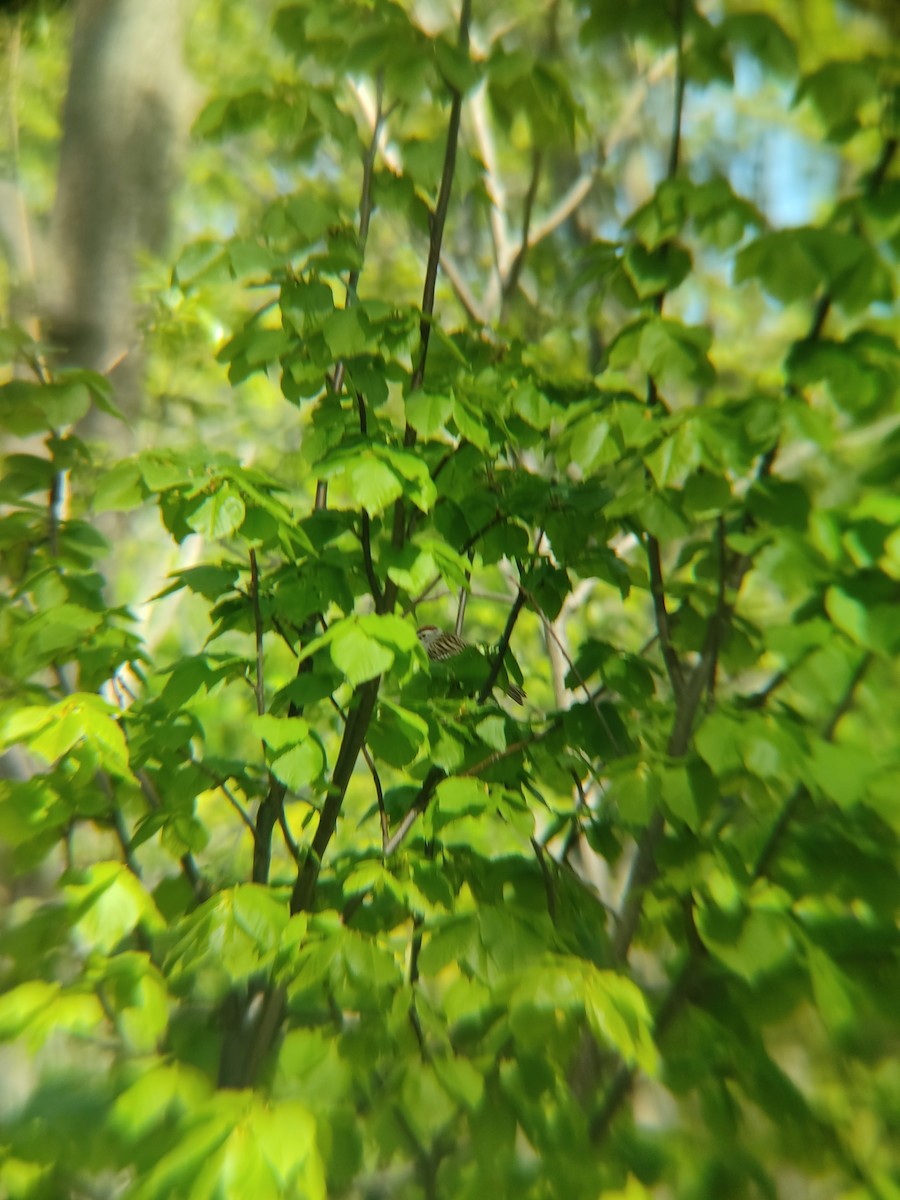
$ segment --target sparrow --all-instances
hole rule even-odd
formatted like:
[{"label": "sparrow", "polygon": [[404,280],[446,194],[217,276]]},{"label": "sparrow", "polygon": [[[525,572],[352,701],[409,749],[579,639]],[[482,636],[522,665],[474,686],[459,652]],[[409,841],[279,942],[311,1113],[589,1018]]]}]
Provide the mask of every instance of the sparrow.
[{"label": "sparrow", "polygon": [[[454,633],[444,631],[433,625],[424,625],[417,630],[417,635],[430,660],[442,662],[459,655],[472,645]],[[508,696],[516,703],[523,704],[526,697],[525,691],[513,683],[499,684]]]}]

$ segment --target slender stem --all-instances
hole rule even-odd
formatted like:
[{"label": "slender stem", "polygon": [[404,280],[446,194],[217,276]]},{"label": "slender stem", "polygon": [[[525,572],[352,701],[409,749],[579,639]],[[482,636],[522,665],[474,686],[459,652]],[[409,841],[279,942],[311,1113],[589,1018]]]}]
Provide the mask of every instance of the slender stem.
[{"label": "slender stem", "polygon": [[[445,225],[448,212],[456,161],[463,96],[460,90],[451,88],[452,99],[444,161],[437,202],[432,220],[430,242],[423,294],[419,354],[410,385],[412,392],[421,387],[424,377],[435,297],[435,291]],[[472,4],[472,0],[463,0],[458,32],[458,46],[462,49],[468,49]]]},{"label": "slender stem", "polygon": [[421,787],[410,808],[384,847],[384,858],[389,857],[400,845],[420,813],[424,812],[438,783],[445,777],[444,771],[437,767],[431,767]]},{"label": "slender stem", "polygon": [[389,838],[389,825],[386,810],[382,785],[376,765],[367,747],[364,743],[361,748],[362,755],[371,773],[379,810],[382,839],[383,852]]},{"label": "slender stem", "polygon": [[[451,109],[448,124],[448,132],[438,197],[431,223],[431,230],[421,309],[419,353],[410,380],[410,392],[421,387],[424,380],[431,326],[434,311],[436,280],[441,258],[442,242],[453,182],[458,144],[463,96],[461,91],[451,87]],[[402,499],[398,499],[394,508],[392,536],[393,550],[400,550],[409,533],[406,526],[405,508]],[[458,30],[458,47],[468,49],[472,4],[472,0],[463,0]],[[388,578],[377,611],[387,613],[393,610],[399,586]],[[411,449],[416,443],[416,431],[407,423],[404,435],[404,446]]]},{"label": "slender stem", "polygon": [[525,604],[526,599],[525,592],[520,589],[517,593],[509,614],[501,641],[492,662],[491,669],[479,694],[479,702],[483,702],[490,693],[498,679],[499,673],[508,649],[512,633],[519,615]]},{"label": "slender stem", "polygon": [[534,205],[540,181],[543,158],[540,148],[534,148],[532,158],[532,171],[524,202],[521,241],[502,287],[501,322],[505,319],[505,311],[518,286],[529,248],[529,237]]},{"label": "slender stem", "polygon": [[[654,1026],[656,1041],[661,1040],[679,1011],[688,1000],[700,976],[706,952],[689,913],[688,954],[657,1011]],[[598,1110],[591,1123],[591,1139],[596,1144],[605,1137],[617,1112],[629,1094],[637,1074],[637,1070],[622,1063],[617,1070]],[[755,882],[767,872],[783,836],[795,815],[800,802],[808,793],[802,784],[791,794],[752,869],[751,880]],[[852,706],[856,692],[874,657],[867,652],[857,664],[839,701],[822,731],[823,740],[831,742],[840,721]]]},{"label": "slender stem", "polygon": [[291,913],[311,910],[322,859],[334,833],[343,800],[375,706],[381,677],[377,677],[361,685],[357,690],[357,701],[349,715],[332,777],[332,781],[322,809],[309,851],[297,876],[291,899]]},{"label": "slender stem", "polygon": [[674,696],[678,701],[684,689],[684,679],[681,664],[672,644],[670,619],[667,607],[662,570],[659,540],[651,534],[646,537],[646,549],[649,571],[650,587],[661,651]]},{"label": "slender stem", "polygon": [[674,18],[676,41],[675,93],[674,97],[672,131],[670,140],[667,170],[667,178],[673,179],[678,170],[680,153],[683,117],[683,110],[686,81],[684,66],[683,39],[684,29],[684,0],[676,0]]},{"label": "slender stem", "polygon": [[547,864],[544,849],[536,839],[532,836],[531,844],[539,865],[544,883],[547,901],[547,909],[551,920],[555,925],[557,917],[556,897],[553,879]]},{"label": "slender stem", "polygon": [[279,824],[285,844],[291,856],[298,868],[299,868],[302,862],[302,854],[292,834],[287,821],[284,805],[282,805],[279,814]]},{"label": "slender stem", "polygon": [[[809,793],[805,785],[799,785],[787,800],[775,824],[769,834],[758,856],[752,875],[754,881],[760,878],[766,873],[783,837],[795,814],[799,805]],[[861,657],[848,682],[839,702],[822,733],[823,741],[831,742],[841,718],[850,710],[857,689],[872,662],[873,656],[868,652]]]},{"label": "slender stem", "polygon": [[[360,196],[358,234],[359,256],[364,256],[372,210],[372,183],[374,164],[385,116],[383,109],[383,78],[379,76],[377,84],[377,106],[370,139],[363,161],[363,177]],[[349,308],[356,298],[361,269],[357,266],[349,274],[344,308]],[[346,372],[346,363],[342,360],[336,364],[334,373],[329,382],[332,392],[338,397],[343,389]],[[316,486],[315,511],[321,511],[327,507],[327,481],[319,479]],[[364,426],[364,414],[361,421]]]},{"label": "slender stem", "polygon": [[263,650],[263,629],[259,598],[259,580],[258,567],[255,549],[251,548],[249,554],[251,573],[251,594],[254,618],[256,657],[256,673],[255,690],[257,709],[257,714],[261,716],[265,713],[264,659]]}]

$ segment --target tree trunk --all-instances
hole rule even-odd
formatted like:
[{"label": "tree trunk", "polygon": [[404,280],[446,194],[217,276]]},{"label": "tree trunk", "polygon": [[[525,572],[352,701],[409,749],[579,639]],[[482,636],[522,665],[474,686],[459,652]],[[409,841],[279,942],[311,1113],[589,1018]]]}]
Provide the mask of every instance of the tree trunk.
[{"label": "tree trunk", "polygon": [[[137,309],[133,295],[137,251],[163,252],[170,226],[170,205],[188,104],[188,85],[182,57],[182,0],[78,0],[55,208],[52,221],[50,265],[46,275],[49,288],[45,303],[50,338],[60,350],[63,362],[108,373],[116,388],[117,404],[133,419],[141,408],[141,366]],[[96,419],[90,432],[98,432]]]}]

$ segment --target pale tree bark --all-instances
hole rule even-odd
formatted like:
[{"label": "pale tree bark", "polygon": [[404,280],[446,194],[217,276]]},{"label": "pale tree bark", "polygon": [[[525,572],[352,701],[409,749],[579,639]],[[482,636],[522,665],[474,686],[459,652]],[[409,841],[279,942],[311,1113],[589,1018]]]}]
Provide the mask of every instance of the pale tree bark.
[{"label": "pale tree bark", "polygon": [[141,360],[134,289],[137,257],[142,248],[156,254],[164,251],[169,231],[171,200],[189,108],[189,85],[182,54],[184,0],[78,0],[70,77],[64,113],[57,196],[51,224],[50,249],[46,270],[44,307],[50,339],[59,347],[64,362],[108,373],[116,388],[117,402],[129,417],[138,415],[141,405]]}]

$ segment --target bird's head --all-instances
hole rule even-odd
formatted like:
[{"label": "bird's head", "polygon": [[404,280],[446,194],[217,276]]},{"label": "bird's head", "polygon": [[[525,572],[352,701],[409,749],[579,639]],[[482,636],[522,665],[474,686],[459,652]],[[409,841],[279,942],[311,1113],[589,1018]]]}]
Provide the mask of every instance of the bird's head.
[{"label": "bird's head", "polygon": [[428,624],[418,628],[417,635],[419,642],[426,648],[435,638],[440,636],[442,631],[435,625]]}]

